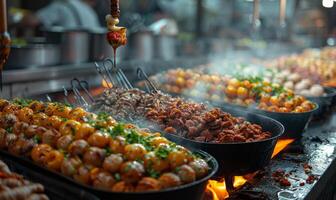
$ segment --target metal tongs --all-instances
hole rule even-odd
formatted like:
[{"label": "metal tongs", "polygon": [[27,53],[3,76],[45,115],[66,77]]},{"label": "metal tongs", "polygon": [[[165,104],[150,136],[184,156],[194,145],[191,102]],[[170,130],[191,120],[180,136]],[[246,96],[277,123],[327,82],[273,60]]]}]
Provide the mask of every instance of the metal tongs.
[{"label": "metal tongs", "polygon": [[138,79],[139,79],[144,81],[147,92],[152,93],[157,93],[158,91],[158,90],[154,83],[149,78],[145,72],[139,67],[138,69],[137,67],[137,73]]},{"label": "metal tongs", "polygon": [[100,65],[96,62],[95,61],[96,69],[97,71],[102,78],[107,84],[108,89],[112,89],[114,85],[128,90],[133,88],[132,84],[129,81],[125,75],[121,68],[117,67],[115,63],[110,59],[105,59],[102,63],[102,65]]},{"label": "metal tongs", "polygon": [[[71,88],[74,94],[74,97],[78,105],[79,105],[85,108],[85,109],[89,109],[90,105],[95,102],[95,101],[92,95],[90,94],[89,89],[89,85],[87,81],[83,80],[79,80],[78,78],[75,78],[71,80]],[[68,101],[68,93],[66,89],[64,87],[64,94],[67,101]],[[81,91],[85,92],[84,93],[88,98],[90,102],[89,104],[88,100],[82,95]]]}]

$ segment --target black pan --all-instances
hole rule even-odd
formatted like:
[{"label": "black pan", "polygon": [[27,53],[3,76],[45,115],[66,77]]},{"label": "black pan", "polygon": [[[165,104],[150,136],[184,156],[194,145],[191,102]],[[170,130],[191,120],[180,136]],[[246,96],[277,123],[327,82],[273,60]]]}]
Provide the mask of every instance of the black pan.
[{"label": "black pan", "polygon": [[188,147],[205,151],[215,157],[219,164],[219,169],[216,176],[221,177],[228,175],[244,175],[261,169],[269,163],[276,143],[278,139],[284,132],[284,128],[282,124],[277,121],[267,117],[248,112],[230,108],[231,109],[223,109],[234,116],[244,117],[248,121],[262,126],[264,130],[272,133],[272,137],[263,141],[236,143],[229,143],[217,144],[213,143],[199,142],[181,137],[173,134],[165,134],[166,137],[175,142]]},{"label": "black pan", "polygon": [[313,117],[314,118],[321,118],[325,113],[329,111],[329,110],[333,104],[334,99],[336,99],[336,89],[327,87],[324,88],[326,95],[318,97],[305,97],[309,100],[318,104],[319,106],[319,108],[314,112]]},{"label": "black pan", "polygon": [[[218,163],[212,156],[202,151],[194,152],[206,160],[211,168],[209,174],[205,177],[190,184],[183,185],[179,187],[159,191],[151,192],[136,192],[132,193],[128,192],[112,192],[104,190],[96,189],[92,187],[81,184],[70,178],[59,173],[47,170],[47,169],[36,164],[32,161],[26,158],[14,156],[5,151],[0,150],[0,157],[5,157],[18,163],[26,167],[27,170],[32,173],[39,174],[39,179],[35,181],[42,183],[44,185],[49,185],[55,184],[55,187],[60,187],[59,194],[64,197],[63,199],[75,199],[84,200],[88,199],[93,200],[99,199],[103,200],[107,199],[124,200],[153,200],[192,199],[201,199],[205,190],[205,188],[209,179],[214,176],[218,169]],[[75,194],[75,196],[68,195],[70,194]]]}]

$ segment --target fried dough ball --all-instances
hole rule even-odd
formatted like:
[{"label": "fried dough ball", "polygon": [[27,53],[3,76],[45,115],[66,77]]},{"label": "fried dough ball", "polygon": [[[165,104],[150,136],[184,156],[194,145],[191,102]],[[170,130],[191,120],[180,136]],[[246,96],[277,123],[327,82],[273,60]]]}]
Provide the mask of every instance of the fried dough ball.
[{"label": "fried dough ball", "polygon": [[199,179],[207,175],[209,170],[209,166],[208,166],[207,162],[202,159],[195,159],[195,160],[189,163],[189,166],[193,169],[196,174],[197,179]]},{"label": "fried dough ball", "polygon": [[53,150],[51,146],[47,144],[41,144],[37,145],[33,148],[31,153],[31,157],[33,161],[39,164],[41,164],[45,163],[45,159],[48,154]]},{"label": "fried dough ball", "polygon": [[85,139],[85,140],[89,138],[95,131],[95,128],[91,126],[92,125],[86,123],[82,123],[80,128],[79,129],[76,133],[75,135],[75,139]]},{"label": "fried dough ball", "polygon": [[47,121],[48,121],[47,123],[47,127],[49,127],[59,130],[60,127],[63,122],[61,118],[61,117],[54,115],[53,115],[49,117]]},{"label": "fried dough ball", "polygon": [[17,135],[21,135],[25,133],[27,130],[29,126],[30,125],[24,122],[16,122],[13,127],[13,133]]},{"label": "fried dough ball", "polygon": [[39,101],[32,101],[29,105],[28,107],[34,111],[35,113],[38,112],[42,112],[44,111],[46,107],[44,103]]},{"label": "fried dough ball", "polygon": [[110,139],[109,135],[100,131],[97,131],[95,132],[91,135],[90,136],[88,139],[88,143],[92,146],[94,146],[98,147],[103,148],[109,144],[110,140]]},{"label": "fried dough ball", "polygon": [[3,99],[1,99],[0,102],[0,112],[2,112],[5,107],[11,103],[7,100]]},{"label": "fried dough ball", "polygon": [[48,130],[43,127],[39,127],[36,125],[30,125],[26,130],[24,133],[26,137],[31,138],[35,136],[35,135],[39,135],[42,136],[45,131],[46,131]]},{"label": "fried dough ball", "polygon": [[144,168],[142,164],[136,161],[129,161],[122,164],[120,169],[122,180],[123,180],[127,183],[135,183],[139,181],[141,179],[145,172]]},{"label": "fried dough ball", "polygon": [[187,163],[188,161],[187,157],[185,153],[186,152],[175,150],[171,151],[168,155],[168,159],[171,167],[173,169],[177,167]]},{"label": "fried dough ball", "polygon": [[73,178],[77,181],[84,184],[89,184],[91,182],[90,175],[90,171],[92,168],[92,166],[88,165],[81,165],[76,172],[76,174],[74,174]]},{"label": "fried dough ball", "polygon": [[9,104],[3,108],[2,113],[5,114],[11,114],[16,115],[20,109],[20,107],[16,105],[12,104]]},{"label": "fried dough ball", "polygon": [[89,149],[89,145],[85,140],[81,139],[80,140],[76,140],[71,143],[68,148],[68,152],[73,156],[80,156],[84,155],[85,152]]},{"label": "fried dough ball", "polygon": [[44,113],[37,113],[33,115],[33,121],[29,123],[36,125],[41,126],[47,126],[49,121],[48,120],[49,117]]},{"label": "fried dough ball", "polygon": [[147,152],[145,148],[142,144],[130,144],[125,146],[124,156],[129,160],[137,160],[142,159]]},{"label": "fried dough ball", "polygon": [[110,140],[109,145],[110,148],[113,153],[123,153],[125,148],[124,148],[126,144],[126,140],[125,138],[121,136],[119,136],[115,137],[116,138]]},{"label": "fried dough ball", "polygon": [[63,122],[59,129],[60,133],[63,135],[75,135],[76,132],[80,129],[81,125],[80,123],[74,120],[68,120],[65,122]]},{"label": "fried dough ball", "polygon": [[63,105],[57,105],[53,112],[54,115],[59,116],[65,118],[70,118],[69,115],[72,109],[73,108]]},{"label": "fried dough ball", "polygon": [[153,178],[149,177],[145,177],[141,179],[138,183],[135,189],[136,192],[153,191],[156,191],[161,189],[160,182],[157,180]]},{"label": "fried dough ball", "polygon": [[156,147],[157,147],[162,144],[168,144],[169,142],[166,138],[162,137],[155,137],[150,140],[151,145],[155,146]]},{"label": "fried dough ball", "polygon": [[78,121],[83,121],[85,116],[87,115],[86,111],[82,108],[81,107],[77,107],[73,109],[72,109],[70,113],[69,112],[70,119],[72,119]]},{"label": "fried dough ball", "polygon": [[64,158],[62,163],[60,169],[62,173],[63,174],[67,176],[72,177],[75,173],[76,175],[77,170],[82,164],[82,162],[80,158],[78,157],[71,157],[69,158]]},{"label": "fried dough ball", "polygon": [[8,146],[8,149],[9,153],[19,156],[29,156],[32,150],[35,145],[34,141],[29,139],[20,138],[16,140],[12,145]]},{"label": "fried dough ball", "polygon": [[42,143],[47,144],[48,144],[53,147],[56,147],[57,146],[57,142],[58,140],[61,136],[61,135],[57,130],[53,129],[49,129],[43,133],[42,138]]},{"label": "fried dough ball", "polygon": [[122,163],[123,163],[123,158],[121,154],[112,154],[105,158],[105,159],[103,163],[103,169],[111,173],[115,173],[115,172],[119,171],[120,168]]},{"label": "fried dough ball", "polygon": [[159,181],[162,188],[169,188],[178,186],[182,184],[181,180],[179,176],[173,173],[165,173],[161,175],[158,179],[158,181]]},{"label": "fried dough ball", "polygon": [[17,116],[20,121],[28,123],[32,121],[34,113],[35,112],[31,109],[27,107],[25,107],[19,110],[18,111]]},{"label": "fried dough ball", "polygon": [[94,166],[100,167],[102,165],[106,155],[106,151],[103,149],[96,147],[90,147],[85,153],[83,157],[84,164],[85,163]]},{"label": "fried dough ball", "polygon": [[16,122],[18,121],[17,117],[13,114],[9,113],[11,114],[5,114],[2,116],[1,117],[0,123],[2,127],[6,129],[7,128],[13,127]]},{"label": "fried dough ball", "polygon": [[195,171],[189,166],[187,165],[183,165],[177,168],[177,174],[180,178],[183,183],[188,183],[192,182],[196,180],[196,175]]},{"label": "fried dough ball", "polygon": [[57,141],[57,147],[58,149],[67,150],[69,145],[70,145],[73,140],[73,136],[71,135],[63,135],[65,136],[61,136]]},{"label": "fried dough ball", "polygon": [[13,145],[15,141],[16,141],[18,137],[14,134],[8,134],[5,130],[4,134],[1,134],[0,148],[4,149],[9,147],[9,146]]},{"label": "fried dough ball", "polygon": [[144,157],[144,164],[146,168],[147,169],[151,169],[155,171],[160,173],[161,172],[166,170],[169,169],[169,160],[167,159],[162,159],[155,155],[155,152],[148,152]]},{"label": "fried dough ball", "polygon": [[125,181],[121,181],[117,183],[112,187],[112,191],[115,192],[134,192],[135,189],[133,185],[129,183],[126,183]]},{"label": "fried dough ball", "polygon": [[52,170],[59,171],[63,161],[64,157],[63,153],[57,150],[53,150],[48,153],[47,154],[45,158],[45,164],[47,168]]},{"label": "fried dough ball", "polygon": [[101,172],[99,172],[96,177],[93,181],[93,186],[97,188],[109,190],[111,190],[113,186],[116,182],[114,178],[110,173],[103,171]]}]

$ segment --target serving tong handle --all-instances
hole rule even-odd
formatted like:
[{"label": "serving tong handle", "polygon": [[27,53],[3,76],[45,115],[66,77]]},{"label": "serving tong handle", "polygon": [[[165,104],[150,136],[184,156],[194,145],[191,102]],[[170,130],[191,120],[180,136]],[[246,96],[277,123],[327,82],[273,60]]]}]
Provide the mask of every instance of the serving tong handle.
[{"label": "serving tong handle", "polygon": [[[89,85],[87,81],[83,80],[79,80],[78,78],[75,78],[71,80],[71,87],[74,94],[74,97],[77,103],[87,109],[90,105],[86,99],[81,93],[80,90],[84,91],[85,94],[91,102],[92,103],[96,102],[95,101],[92,95],[90,94],[89,89]],[[66,90],[63,92],[67,93]],[[66,94],[66,98],[68,97]]]},{"label": "serving tong handle", "polygon": [[137,69],[137,75],[139,79],[144,81],[145,83],[146,90],[151,93],[157,93],[158,91],[158,90],[153,82],[153,81],[150,80],[144,70],[143,71],[140,67],[138,68]]}]

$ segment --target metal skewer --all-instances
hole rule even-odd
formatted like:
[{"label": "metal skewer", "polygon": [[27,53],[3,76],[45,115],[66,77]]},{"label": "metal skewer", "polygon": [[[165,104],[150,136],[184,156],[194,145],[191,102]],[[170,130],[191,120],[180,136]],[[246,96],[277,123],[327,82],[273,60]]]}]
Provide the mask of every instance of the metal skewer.
[{"label": "metal skewer", "polygon": [[80,90],[84,91],[84,92],[91,102],[91,104],[95,102],[94,98],[92,96],[89,91],[89,85],[87,81],[81,80],[81,81],[77,78],[75,78],[71,80],[71,84],[72,90],[74,94],[74,97],[77,103],[81,106],[82,106],[87,109],[89,108],[90,104],[81,93]]}]

